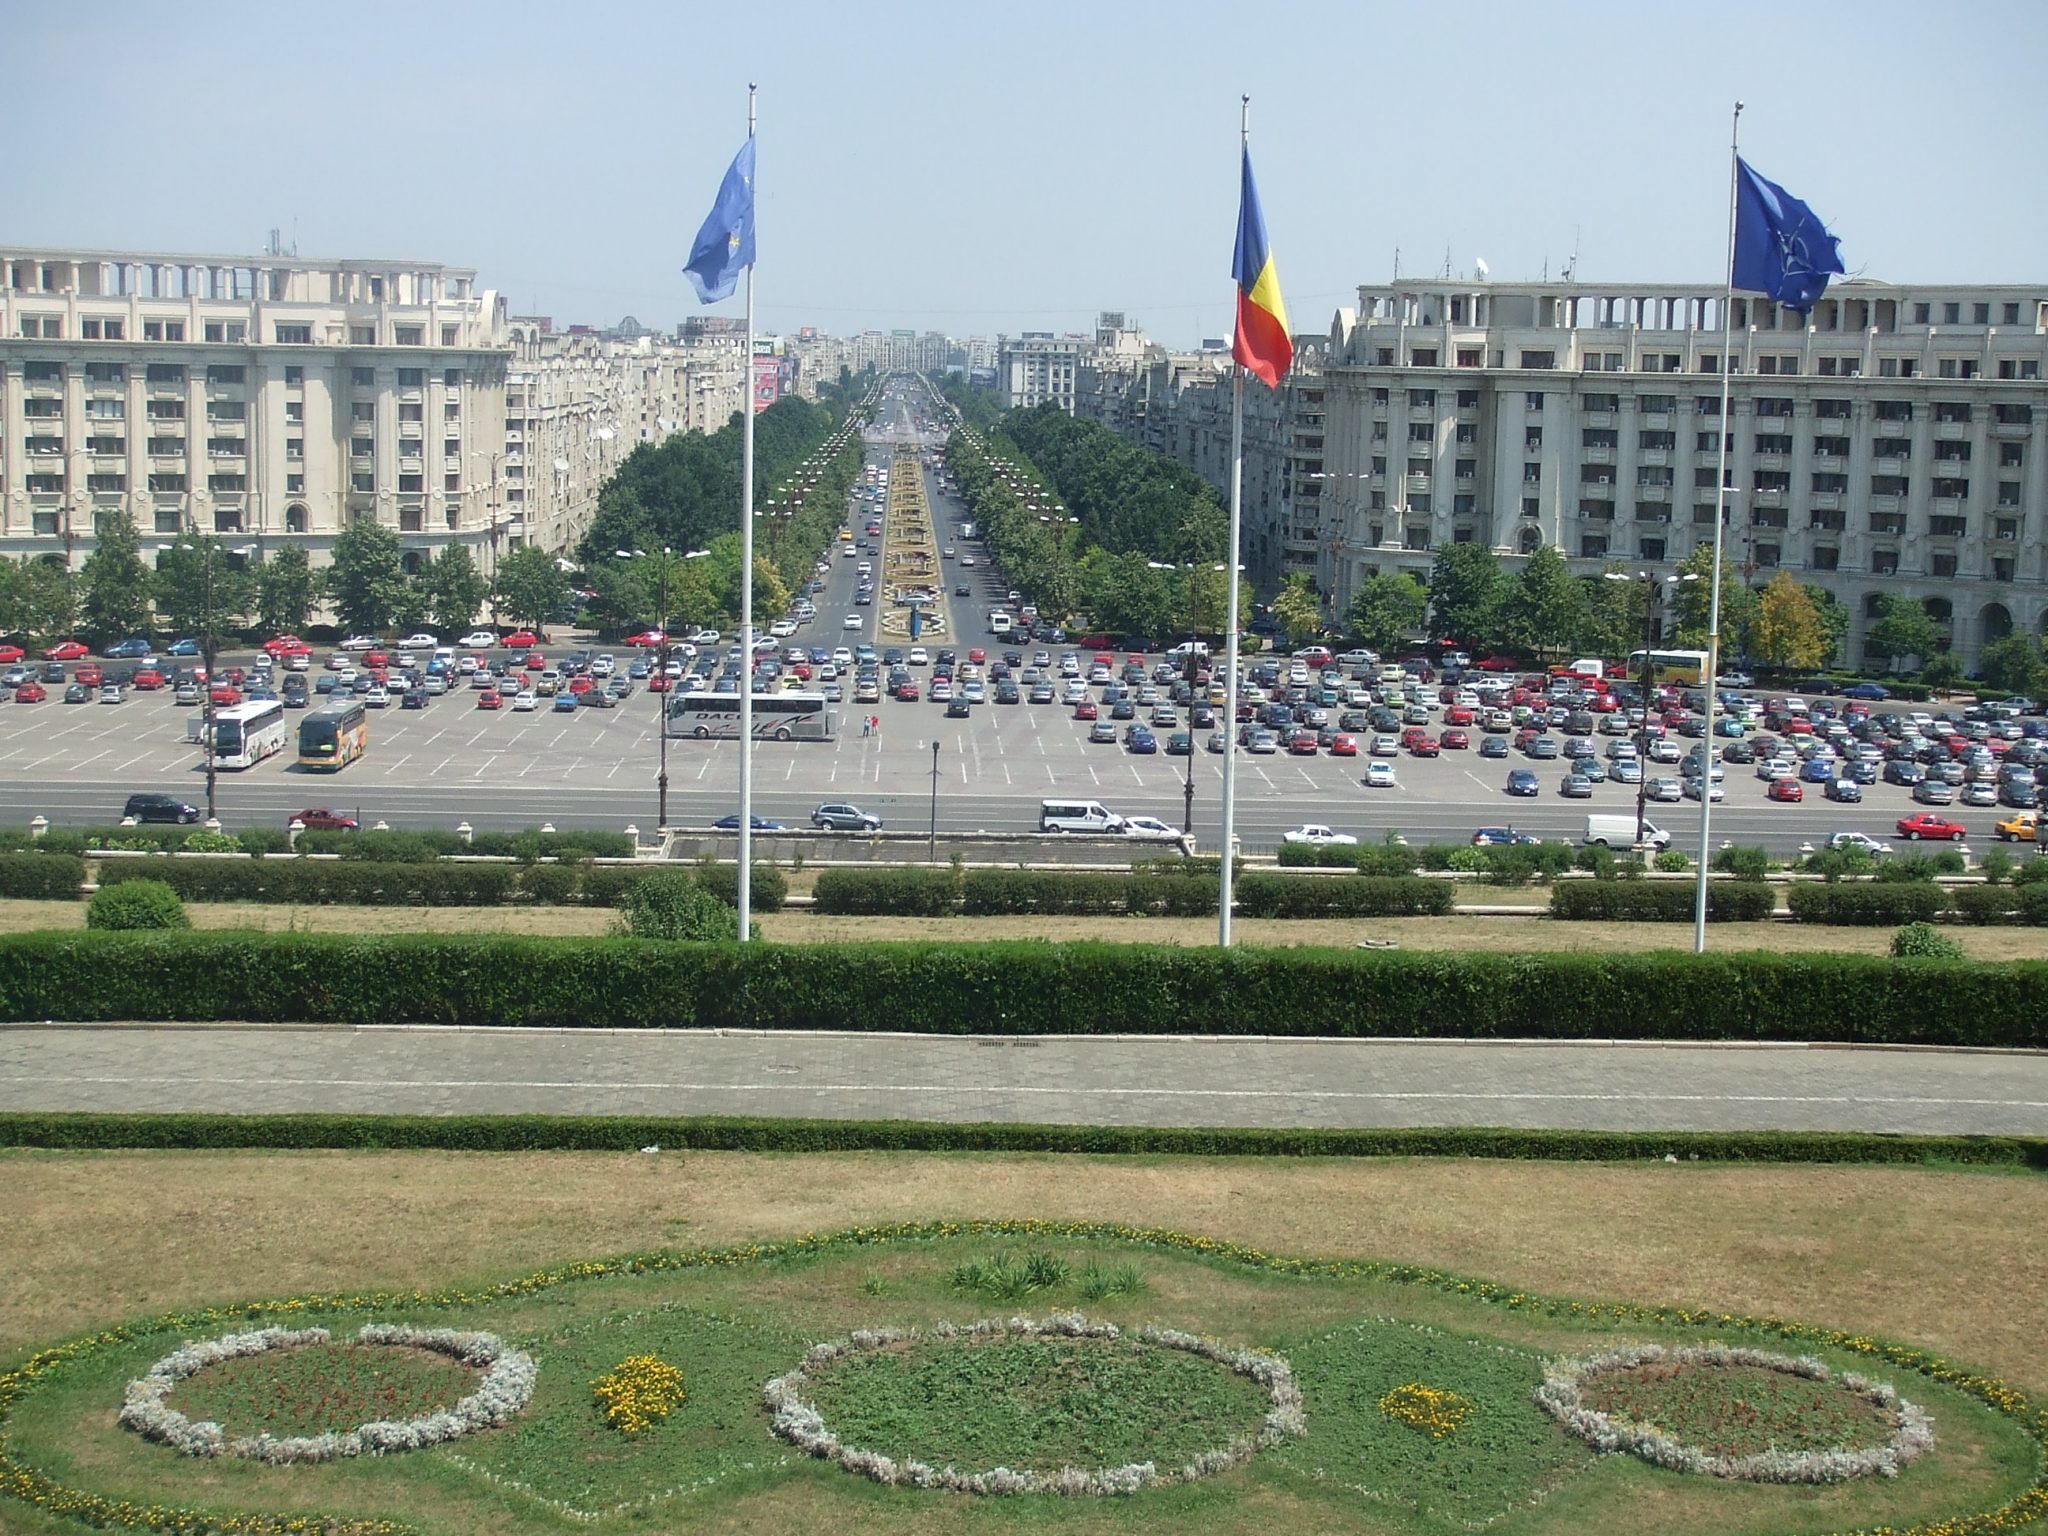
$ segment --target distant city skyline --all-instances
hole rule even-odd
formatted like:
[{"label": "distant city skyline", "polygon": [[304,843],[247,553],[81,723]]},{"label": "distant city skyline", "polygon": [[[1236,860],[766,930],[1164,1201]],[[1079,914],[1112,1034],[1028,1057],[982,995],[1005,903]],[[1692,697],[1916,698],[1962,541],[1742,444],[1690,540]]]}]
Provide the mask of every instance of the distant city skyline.
[{"label": "distant city skyline", "polygon": [[[1902,282],[2024,282],[2040,278],[2048,225],[2033,156],[2048,139],[2048,108],[2034,74],[2048,40],[2048,9],[2030,0],[1989,0],[1943,9],[1875,0],[1824,26],[1749,0],[1698,13],[1601,0],[1565,8],[1478,3],[1448,22],[1440,13],[1318,0],[1246,14],[1211,0],[1097,9],[1061,0],[1002,15],[933,4],[767,5],[742,14],[638,4],[357,5],[343,34],[331,14],[226,1],[198,17],[117,1],[94,10],[46,9],[9,16],[18,71],[0,111],[15,157],[6,233],[19,245],[258,254],[272,226],[308,255],[413,257],[471,267],[517,311],[603,328],[628,315],[663,332],[694,313],[739,314],[739,299],[700,312],[680,265],[745,128],[746,82],[761,86],[759,329],[1085,332],[1108,309],[1178,348],[1229,333],[1238,95],[1252,96],[1253,155],[1292,329],[1318,333],[1361,283],[1443,270],[1524,282],[1563,271],[1614,283],[1712,280],[1724,263],[1728,110],[1743,97],[1745,157],[1809,201],[1841,238],[1851,274]],[[205,91],[204,110],[167,111],[174,82]]]}]

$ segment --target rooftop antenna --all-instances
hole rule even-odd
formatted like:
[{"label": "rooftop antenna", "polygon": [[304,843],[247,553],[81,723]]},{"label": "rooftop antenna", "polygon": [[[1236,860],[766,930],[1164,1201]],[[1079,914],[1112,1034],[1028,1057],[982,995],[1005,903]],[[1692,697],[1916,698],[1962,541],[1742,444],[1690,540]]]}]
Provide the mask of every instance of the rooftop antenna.
[{"label": "rooftop antenna", "polygon": [[1398,282],[1400,277],[1400,249],[1398,245],[1394,248],[1393,273],[1393,281]]},{"label": "rooftop antenna", "polygon": [[1573,252],[1561,272],[1561,279],[1568,282],[1574,280],[1577,262],[1579,258],[1580,232],[1580,227],[1575,225]]},{"label": "rooftop antenna", "polygon": [[1452,263],[1451,248],[1447,243],[1441,274],[1442,280],[1448,281],[1452,275]]}]

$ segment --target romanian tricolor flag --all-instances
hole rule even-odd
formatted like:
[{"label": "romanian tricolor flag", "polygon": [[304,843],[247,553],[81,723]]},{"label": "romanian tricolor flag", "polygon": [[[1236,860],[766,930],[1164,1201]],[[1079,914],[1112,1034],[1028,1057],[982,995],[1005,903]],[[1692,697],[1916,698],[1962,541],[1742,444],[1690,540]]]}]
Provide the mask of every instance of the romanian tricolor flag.
[{"label": "romanian tricolor flag", "polygon": [[1233,355],[1236,362],[1274,388],[1290,369],[1293,351],[1284,302],[1270,253],[1247,147],[1244,151],[1240,216],[1236,240],[1233,273],[1238,289]]}]

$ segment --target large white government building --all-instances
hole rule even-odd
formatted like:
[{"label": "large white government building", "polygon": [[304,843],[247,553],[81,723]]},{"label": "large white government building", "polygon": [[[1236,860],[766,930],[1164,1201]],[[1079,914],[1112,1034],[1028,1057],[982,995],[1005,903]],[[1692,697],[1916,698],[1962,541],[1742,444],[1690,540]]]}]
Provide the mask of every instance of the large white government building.
[{"label": "large white government building", "polygon": [[354,519],[375,518],[400,534],[409,564],[459,542],[489,571],[501,552],[525,543],[564,552],[588,529],[602,481],[636,443],[723,424],[747,397],[744,339],[676,342],[642,333],[624,338],[509,316],[502,296],[478,284],[475,270],[426,262],[134,253],[0,247],[0,555],[84,561],[101,517],[126,511],[145,545],[190,529],[230,537],[260,557],[290,540],[323,565],[338,533]]},{"label": "large white government building", "polygon": [[1950,630],[1961,659],[2015,627],[2039,631],[2048,608],[2048,286],[1899,286],[1855,279],[1834,284],[1808,317],[1752,296],[1733,300],[1731,358],[1725,360],[1720,287],[1431,281],[1360,287],[1358,307],[1337,312],[1322,356],[1321,527],[1329,535],[1324,584],[1341,606],[1369,570],[1427,570],[1433,546],[1476,541],[1512,560],[1548,543],[1589,571],[1615,561],[1662,570],[1714,536],[1723,362],[1730,368],[1726,554],[1749,581],[1762,584],[1782,569],[1830,590],[1851,610],[1851,657],[1882,594],[1919,598]]}]

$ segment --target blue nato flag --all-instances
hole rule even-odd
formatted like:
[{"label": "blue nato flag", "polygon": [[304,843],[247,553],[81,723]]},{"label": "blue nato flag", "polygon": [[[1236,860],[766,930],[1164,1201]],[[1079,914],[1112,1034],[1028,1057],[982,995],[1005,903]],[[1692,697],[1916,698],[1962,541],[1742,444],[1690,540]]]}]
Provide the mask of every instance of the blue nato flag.
[{"label": "blue nato flag", "polygon": [[717,303],[733,294],[740,271],[755,264],[754,211],[755,139],[750,135],[722,179],[714,205],[698,232],[684,269],[703,304]]},{"label": "blue nato flag", "polygon": [[1733,287],[1765,294],[1777,302],[1801,312],[1809,312],[1827,286],[1829,275],[1845,273],[1837,241],[1809,206],[1738,159],[1735,248],[1731,279]]}]

